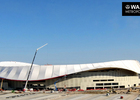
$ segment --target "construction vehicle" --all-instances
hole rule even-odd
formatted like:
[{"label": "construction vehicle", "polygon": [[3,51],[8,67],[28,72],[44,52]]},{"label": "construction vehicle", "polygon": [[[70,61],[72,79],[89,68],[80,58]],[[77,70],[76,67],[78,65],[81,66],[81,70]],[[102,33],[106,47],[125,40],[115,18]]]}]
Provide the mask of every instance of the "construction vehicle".
[{"label": "construction vehicle", "polygon": [[56,83],[60,81],[61,79],[66,78],[66,74],[63,78],[62,76],[61,78],[54,82],[55,87],[54,91],[58,91],[58,89],[56,85]]}]

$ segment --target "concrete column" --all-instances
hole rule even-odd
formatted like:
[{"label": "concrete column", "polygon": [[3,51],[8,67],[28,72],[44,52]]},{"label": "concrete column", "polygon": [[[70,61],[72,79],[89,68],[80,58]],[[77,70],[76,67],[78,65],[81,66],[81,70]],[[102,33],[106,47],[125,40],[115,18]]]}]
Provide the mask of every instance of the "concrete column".
[{"label": "concrete column", "polygon": [[81,89],[86,90],[86,86],[83,86],[82,84]]},{"label": "concrete column", "polygon": [[120,88],[120,86],[117,87]]}]

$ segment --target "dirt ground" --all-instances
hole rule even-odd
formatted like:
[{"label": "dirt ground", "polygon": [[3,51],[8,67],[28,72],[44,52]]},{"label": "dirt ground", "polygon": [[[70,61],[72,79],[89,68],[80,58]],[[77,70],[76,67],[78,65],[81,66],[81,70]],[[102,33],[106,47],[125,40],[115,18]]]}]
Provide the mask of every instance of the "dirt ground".
[{"label": "dirt ground", "polygon": [[[110,93],[110,95],[108,96],[106,96],[106,91],[79,91],[73,92],[75,91],[67,92],[61,92],[55,91],[57,92],[52,93],[49,91],[45,92],[45,93],[41,91],[39,92],[34,92],[20,93],[16,93],[6,92],[0,93],[0,100],[27,100],[25,99],[30,100],[120,100],[120,97],[123,96],[123,100],[135,100],[140,99],[140,94],[139,90],[134,89],[134,90],[129,93],[126,94],[126,90],[122,91],[124,90],[120,90],[119,89],[120,93]],[[8,97],[10,98],[7,98]]]}]

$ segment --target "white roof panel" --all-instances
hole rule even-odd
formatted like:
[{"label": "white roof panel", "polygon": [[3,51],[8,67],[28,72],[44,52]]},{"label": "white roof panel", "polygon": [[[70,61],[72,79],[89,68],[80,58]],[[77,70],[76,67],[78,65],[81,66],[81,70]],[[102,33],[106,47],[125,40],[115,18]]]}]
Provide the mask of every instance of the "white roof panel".
[{"label": "white roof panel", "polygon": [[38,79],[44,79],[44,78],[46,71],[47,66],[40,66],[40,71],[39,72]]},{"label": "white roof panel", "polygon": [[54,65],[53,68],[53,76],[51,77],[56,77],[60,76],[60,65]]},{"label": "white roof panel", "polygon": [[80,64],[82,70],[84,71],[85,70],[89,70],[89,66],[88,68],[87,64]]},{"label": "white roof panel", "polygon": [[49,65],[51,66],[47,66],[45,73],[44,79],[47,79],[52,78],[53,68],[53,66]]},{"label": "white roof panel", "polygon": [[[53,78],[62,76],[67,75],[74,73],[78,73],[79,72],[91,70],[103,68],[117,68],[126,69],[137,73],[140,74],[140,65],[138,61],[134,60],[123,60],[119,61],[115,61],[99,63],[88,64],[84,64],[66,65],[33,65],[29,79],[29,81],[31,81],[44,80]],[[9,61],[11,62],[0,62],[0,78],[10,79],[11,80],[15,80],[26,81],[27,77],[30,67],[31,64],[27,63],[17,62]]]},{"label": "white roof panel", "polygon": [[39,72],[40,70],[40,66],[33,66],[29,79],[30,80],[34,80],[38,79]]},{"label": "white roof panel", "polygon": [[74,65],[74,72],[78,72],[82,71],[81,67],[79,66],[81,65],[76,64],[78,65]]},{"label": "white roof panel", "polygon": [[67,70],[67,74],[70,74],[75,73],[74,69],[74,65],[67,65],[66,68]]},{"label": "white roof panel", "polygon": [[66,65],[60,65],[60,76],[61,76],[66,74]]}]

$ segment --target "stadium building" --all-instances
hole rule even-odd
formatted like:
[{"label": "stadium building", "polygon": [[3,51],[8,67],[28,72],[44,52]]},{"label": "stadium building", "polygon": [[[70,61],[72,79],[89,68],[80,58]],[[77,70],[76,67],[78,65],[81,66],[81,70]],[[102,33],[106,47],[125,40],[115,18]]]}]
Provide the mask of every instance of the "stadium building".
[{"label": "stadium building", "polygon": [[[123,60],[119,61],[115,61],[99,63],[82,64],[64,65],[38,65],[34,64],[31,70],[30,76],[29,77],[29,81],[27,86],[28,88],[41,89],[54,89],[56,84],[57,88],[77,88],[86,90],[88,89],[117,88],[126,88],[140,85],[140,75],[139,77],[140,71],[140,65],[138,61],[134,60]],[[12,61],[8,62],[7,61],[3,62],[0,62],[0,74],[1,82],[3,79],[3,88],[6,89],[16,89],[23,88],[27,79],[28,74],[31,64],[27,63],[17,62]]]}]

